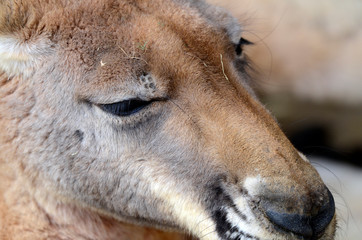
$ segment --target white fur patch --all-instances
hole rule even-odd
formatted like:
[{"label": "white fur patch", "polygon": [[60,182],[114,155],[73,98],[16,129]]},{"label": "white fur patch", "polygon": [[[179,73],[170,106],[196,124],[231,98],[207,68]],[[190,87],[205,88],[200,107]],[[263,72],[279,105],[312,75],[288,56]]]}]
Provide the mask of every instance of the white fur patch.
[{"label": "white fur patch", "polygon": [[[156,197],[160,198],[164,201],[168,203],[166,206],[171,208],[174,215],[178,220],[179,223],[184,227],[189,230],[194,234],[204,240],[218,240],[217,234],[215,230],[215,225],[209,216],[201,205],[196,201],[192,199],[192,196],[185,197],[184,195],[179,194],[177,190],[173,187],[172,181],[165,179],[154,179],[150,182],[151,190]],[[153,179],[151,177],[147,179]]]},{"label": "white fur patch", "polygon": [[257,196],[260,192],[260,188],[263,184],[263,179],[259,176],[255,177],[249,177],[245,179],[244,184],[243,186],[246,191],[247,189],[247,191],[250,196]]},{"label": "white fur patch", "polygon": [[44,38],[31,41],[30,43],[23,43],[14,37],[8,36],[0,36],[0,69],[6,72],[10,76],[24,75],[25,77],[30,75],[34,69],[37,63],[41,58],[43,56],[50,52],[51,46],[50,41]]}]

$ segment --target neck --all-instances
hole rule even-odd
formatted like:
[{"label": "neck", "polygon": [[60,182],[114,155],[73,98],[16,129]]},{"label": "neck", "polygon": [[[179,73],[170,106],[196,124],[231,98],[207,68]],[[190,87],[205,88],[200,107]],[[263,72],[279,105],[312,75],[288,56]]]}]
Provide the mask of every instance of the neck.
[{"label": "neck", "polygon": [[15,177],[18,174],[10,174],[10,168],[7,168],[5,164],[0,164],[0,239],[81,239],[111,240],[115,239],[120,240],[126,239],[128,240],[135,239],[140,240],[144,239],[151,240],[165,240],[192,239],[184,235],[172,232],[166,232],[147,227],[144,227],[122,222],[110,217],[102,215],[89,209],[70,204],[59,203],[54,199],[48,198],[46,203],[42,203],[36,199],[35,195],[27,188],[27,184],[19,178]]}]

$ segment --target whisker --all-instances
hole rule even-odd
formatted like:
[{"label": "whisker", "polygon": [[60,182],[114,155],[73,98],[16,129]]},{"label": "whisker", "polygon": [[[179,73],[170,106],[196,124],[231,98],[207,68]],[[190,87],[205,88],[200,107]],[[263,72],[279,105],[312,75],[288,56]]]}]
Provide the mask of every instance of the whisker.
[{"label": "whisker", "polygon": [[191,119],[191,116],[182,108],[174,101],[170,98],[167,98],[167,100],[168,100],[172,103],[184,113],[198,129],[200,132],[200,129],[198,125],[196,123],[192,117]]},{"label": "whisker", "polygon": [[[201,223],[209,219],[211,219],[211,216],[209,216],[205,218],[204,219],[199,221],[196,225],[196,228],[198,228]],[[202,232],[205,230],[200,231]]]},{"label": "whisker", "polygon": [[[257,42],[261,42],[263,45],[267,50],[269,54],[270,58],[269,70],[268,71],[267,80],[264,80],[260,79],[259,78],[260,82],[271,84],[272,82],[270,81],[273,70],[274,63],[273,56],[271,49],[262,38],[261,38],[256,34],[250,31],[244,30],[244,32],[247,32],[252,35],[256,37],[256,38],[260,40]],[[257,66],[254,61],[253,64],[253,65]],[[256,41],[255,43],[257,43]],[[275,82],[274,84],[276,84]]]},{"label": "whisker", "polygon": [[205,228],[205,229],[200,232],[201,233],[213,226],[214,225],[211,225]]},{"label": "whisker", "polygon": [[[337,213],[341,214],[337,214],[338,222],[338,227],[341,231],[337,231],[339,236],[347,236],[348,234],[348,228],[352,225],[349,223],[355,223],[353,224],[357,226],[358,229],[357,222],[357,221],[352,211],[346,198],[343,193],[343,189],[347,191],[348,188],[336,174],[322,163],[313,161],[313,163],[311,160],[311,165],[319,167],[325,170],[329,173],[337,180],[338,184],[337,188],[339,188],[339,190],[338,190],[331,185],[327,183],[326,184],[335,197],[335,202]],[[343,239],[346,237],[342,237]]]},{"label": "whisker", "polygon": [[260,39],[261,41],[262,39],[262,41],[268,38],[279,26],[286,13],[288,9],[284,9],[284,12],[283,12],[278,20],[278,21],[275,26],[271,29],[272,30]]},{"label": "whisker", "polygon": [[324,169],[333,175],[338,182],[339,184],[340,189],[342,189],[342,186],[345,187],[344,185],[338,176],[331,170],[323,164],[315,161],[310,161],[310,163],[314,166],[318,166]]},{"label": "whisker", "polygon": [[213,233],[217,231],[216,230],[212,230],[214,231],[211,231],[207,233],[206,234],[201,236],[200,239],[200,240],[207,236],[208,235]]}]

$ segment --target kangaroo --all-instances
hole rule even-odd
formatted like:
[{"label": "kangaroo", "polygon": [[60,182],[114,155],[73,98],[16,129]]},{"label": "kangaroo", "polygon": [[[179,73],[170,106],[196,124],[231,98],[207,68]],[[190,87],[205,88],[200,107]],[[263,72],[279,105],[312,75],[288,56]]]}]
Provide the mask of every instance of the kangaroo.
[{"label": "kangaroo", "polygon": [[197,0],[48,0],[2,0],[0,7],[0,239],[108,239],[198,239],[207,240],[334,239],[336,224],[335,204],[332,195],[306,157],[295,149],[280,129],[275,120],[259,101],[249,86],[249,64],[242,51],[249,42],[242,38],[242,29],[234,18],[222,9]]}]

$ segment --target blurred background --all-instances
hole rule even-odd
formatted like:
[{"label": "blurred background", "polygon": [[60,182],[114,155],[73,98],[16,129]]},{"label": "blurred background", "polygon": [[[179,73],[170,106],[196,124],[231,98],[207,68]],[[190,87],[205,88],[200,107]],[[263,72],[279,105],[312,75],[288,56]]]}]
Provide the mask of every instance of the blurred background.
[{"label": "blurred background", "polygon": [[244,29],[243,37],[255,43],[253,46],[246,46],[245,51],[260,74],[253,84],[261,100],[278,120],[283,130],[297,148],[308,156],[334,194],[339,218],[338,240],[362,240],[362,234],[362,0],[356,0],[206,0],[209,2],[224,7],[240,20]]}]

